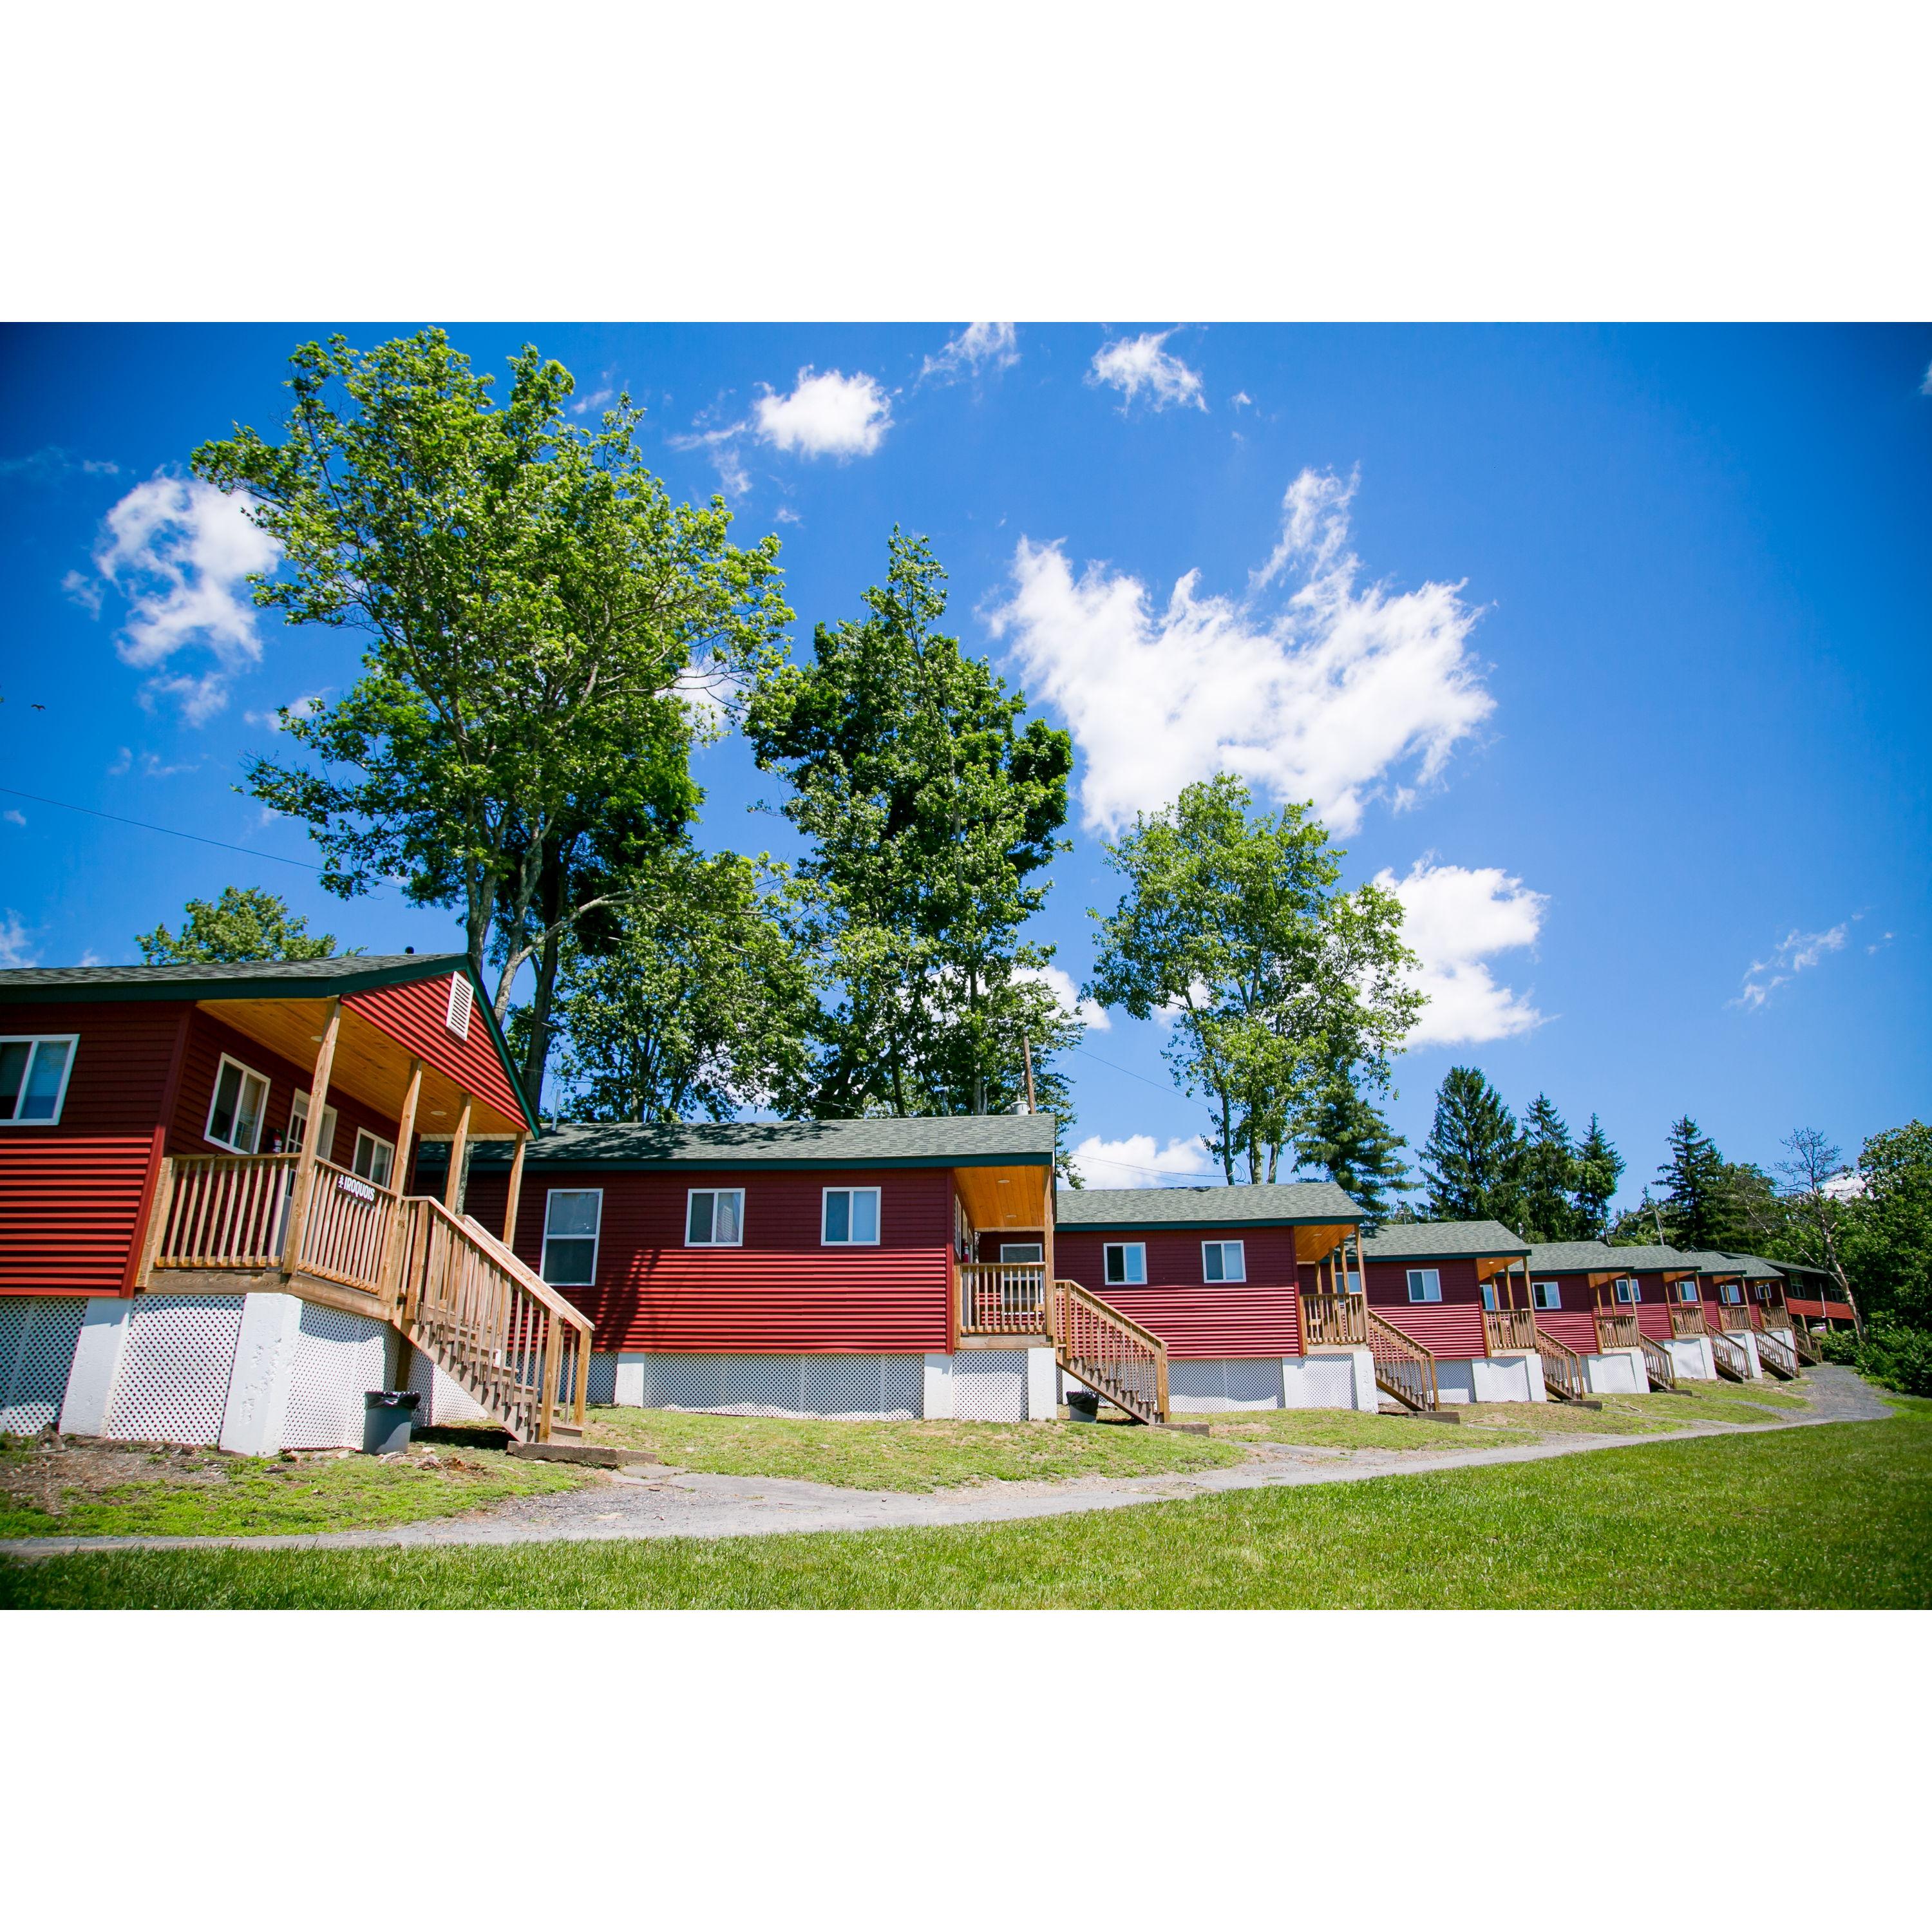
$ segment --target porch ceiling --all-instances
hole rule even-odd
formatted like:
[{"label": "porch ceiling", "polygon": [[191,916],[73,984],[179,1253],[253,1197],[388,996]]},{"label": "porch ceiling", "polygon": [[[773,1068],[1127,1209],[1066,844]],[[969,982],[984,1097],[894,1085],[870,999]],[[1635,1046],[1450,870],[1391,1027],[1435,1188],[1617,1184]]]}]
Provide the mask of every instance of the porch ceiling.
[{"label": "porch ceiling", "polygon": [[[329,1084],[392,1119],[399,1118],[407,1090],[412,1056],[409,1050],[346,1005],[344,1006]],[[200,1009],[299,1067],[313,1069],[330,1002],[320,999],[200,1000]],[[449,1077],[425,1064],[416,1125],[418,1133],[432,1138],[453,1134],[464,1096]],[[524,1125],[474,1098],[470,1132],[476,1138],[513,1138]]]},{"label": "porch ceiling", "polygon": [[1312,1264],[1322,1261],[1356,1230],[1351,1223],[1298,1225],[1293,1229],[1297,1262]]},{"label": "porch ceiling", "polygon": [[960,1168],[954,1170],[956,1189],[974,1229],[988,1232],[1012,1228],[1032,1229],[1044,1227],[1049,1170],[1042,1166]]}]

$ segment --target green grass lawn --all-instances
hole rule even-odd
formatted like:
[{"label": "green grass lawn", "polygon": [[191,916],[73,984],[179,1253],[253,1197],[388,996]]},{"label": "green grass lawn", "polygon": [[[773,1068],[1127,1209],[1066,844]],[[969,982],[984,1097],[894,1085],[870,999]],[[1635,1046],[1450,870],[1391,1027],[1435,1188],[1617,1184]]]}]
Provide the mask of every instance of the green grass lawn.
[{"label": "green grass lawn", "polygon": [[127,1480],[64,1490],[57,1512],[44,1508],[44,1486],[37,1480],[38,1448],[0,1448],[0,1538],[62,1535],[252,1535],[382,1528],[460,1513],[514,1497],[576,1488],[592,1478],[564,1466],[514,1460],[500,1453],[467,1448],[434,1468],[356,1456],[340,1460],[270,1460],[203,1452],[86,1451],[93,1470],[107,1456],[126,1468]]},{"label": "green grass lawn", "polygon": [[1932,1606],[1932,1403],[1902,1402],[1890,1421],[1657,1444],[1531,1464],[1389,1477],[1354,1484],[1252,1491],[1043,1521],[941,1529],[696,1541],[400,1552],[178,1552],[71,1557],[0,1568],[0,1602],[22,1607],[1912,1607]]},{"label": "green grass lawn", "polygon": [[796,1479],[850,1488],[920,1492],[980,1481],[1061,1480],[1087,1476],[1128,1477],[1183,1472],[1238,1463],[1246,1457],[1240,1447],[1188,1433],[1114,1424],[814,1421],[600,1407],[592,1410],[590,1439],[644,1450],[669,1465],[706,1473]]}]

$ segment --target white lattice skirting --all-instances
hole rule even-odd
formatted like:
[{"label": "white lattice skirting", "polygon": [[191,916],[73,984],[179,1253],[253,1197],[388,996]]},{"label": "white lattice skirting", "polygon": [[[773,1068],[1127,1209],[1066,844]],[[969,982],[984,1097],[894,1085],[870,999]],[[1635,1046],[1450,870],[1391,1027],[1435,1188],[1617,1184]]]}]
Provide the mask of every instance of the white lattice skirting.
[{"label": "white lattice skirting", "polygon": [[[1283,1370],[1280,1358],[1170,1361],[1168,1370],[1169,1405],[1173,1412],[1220,1412],[1240,1410],[1280,1408],[1283,1404]],[[1336,1406],[1347,1406],[1346,1364],[1338,1386]]]},{"label": "white lattice skirting", "polygon": [[631,1406],[784,1417],[914,1420],[922,1414],[924,1358],[914,1355],[837,1355],[664,1354],[616,1356],[592,1354],[590,1398],[593,1402],[620,1400]]},{"label": "white lattice skirting", "polygon": [[304,1302],[292,1366],[281,1446],[291,1448],[360,1448],[363,1440],[365,1392],[386,1387],[392,1330],[370,1318]]},{"label": "white lattice skirting", "polygon": [[104,1434],[116,1439],[151,1439],[193,1444],[218,1443],[242,1324],[244,1296],[136,1294],[130,1305],[129,1327]]},{"label": "white lattice skirting", "polygon": [[0,1297],[0,1431],[24,1435],[37,1433],[58,1420],[86,1304],[78,1297],[46,1298]]}]

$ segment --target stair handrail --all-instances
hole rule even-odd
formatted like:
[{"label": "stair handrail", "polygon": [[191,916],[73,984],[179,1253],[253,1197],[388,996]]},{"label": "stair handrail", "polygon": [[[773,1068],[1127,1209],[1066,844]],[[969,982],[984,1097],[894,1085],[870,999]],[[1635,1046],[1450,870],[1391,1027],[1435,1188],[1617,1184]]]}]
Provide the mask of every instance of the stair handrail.
[{"label": "stair handrail", "polygon": [[1370,1306],[1367,1310],[1367,1340],[1373,1356],[1376,1382],[1392,1396],[1414,1409],[1433,1411],[1441,1407],[1435,1354]]},{"label": "stair handrail", "polygon": [[1714,1364],[1721,1373],[1727,1373],[1732,1380],[1745,1381],[1750,1379],[1749,1358],[1742,1346],[1731,1339],[1731,1334],[1721,1330],[1713,1330],[1706,1337],[1711,1347]]},{"label": "stair handrail", "polygon": [[1795,1319],[1791,1329],[1793,1348],[1802,1360],[1808,1364],[1818,1364],[1823,1361],[1822,1352],[1814,1338]]},{"label": "stair handrail", "polygon": [[[524,1440],[548,1441],[560,1406],[580,1426],[584,1418],[592,1324],[479,1223],[457,1216],[431,1196],[410,1196],[402,1203],[404,1228],[398,1248],[394,1321],[410,1341]],[[560,1385],[566,1361],[570,1371],[567,1396]]]},{"label": "stair handrail", "polygon": [[1674,1392],[1677,1388],[1677,1376],[1670,1352],[1659,1342],[1640,1331],[1639,1339],[1647,1378],[1666,1390]]},{"label": "stair handrail", "polygon": [[[1052,1330],[1060,1365],[1143,1420],[1166,1423],[1169,1414],[1167,1345],[1158,1336],[1076,1282],[1060,1278],[1053,1282]],[[1080,1346],[1085,1340],[1103,1342],[1112,1346],[1090,1352]]]},{"label": "stair handrail", "polygon": [[1538,1324],[1535,1329],[1538,1349],[1543,1364],[1546,1387],[1553,1384],[1562,1397],[1579,1400],[1588,1394],[1588,1378],[1582,1355]]},{"label": "stair handrail", "polygon": [[1759,1330],[1754,1339],[1761,1358],[1768,1360],[1774,1369],[1794,1379],[1800,1372],[1799,1360],[1794,1349],[1787,1346],[1780,1336],[1768,1330]]}]

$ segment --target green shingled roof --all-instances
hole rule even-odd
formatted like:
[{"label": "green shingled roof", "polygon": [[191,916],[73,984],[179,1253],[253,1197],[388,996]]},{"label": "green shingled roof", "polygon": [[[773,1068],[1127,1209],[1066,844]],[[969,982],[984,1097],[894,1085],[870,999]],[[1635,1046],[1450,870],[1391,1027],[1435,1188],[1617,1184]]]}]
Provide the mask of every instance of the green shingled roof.
[{"label": "green shingled roof", "polygon": [[128,999],[325,998],[382,986],[439,977],[469,968],[468,956],[461,952],[440,955],[340,956],[323,959],[238,963],[14,968],[0,971],[0,1002],[124,1000]]},{"label": "green shingled roof", "polygon": [[1386,1224],[1377,1234],[1364,1238],[1362,1246],[1364,1260],[1388,1262],[1524,1256],[1530,1253],[1530,1245],[1505,1226],[1493,1220]]},{"label": "green shingled roof", "polygon": [[1685,1257],[1688,1262],[1696,1265],[1701,1273],[1719,1276],[1731,1275],[1752,1280],[1783,1279],[1780,1270],[1774,1264],[1754,1256],[1738,1255],[1721,1251],[1700,1251]]},{"label": "green shingled roof", "polygon": [[1055,1199],[1055,1220],[1062,1230],[1120,1230],[1211,1226],[1354,1223],[1361,1219],[1361,1208],[1342,1189],[1330,1182],[1119,1190],[1062,1190]]},{"label": "green shingled roof", "polygon": [[1577,1272],[1600,1273],[1638,1270],[1647,1264],[1631,1258],[1642,1250],[1614,1250],[1596,1241],[1539,1244],[1530,1247],[1528,1262],[1532,1274]]},{"label": "green shingled roof", "polygon": [[[796,1122],[745,1122],[668,1125],[641,1124],[566,1124],[548,1129],[526,1147],[527,1166],[641,1170],[694,1166],[839,1168],[874,1166],[1051,1166],[1054,1152],[1054,1121],[1050,1114],[926,1117]],[[512,1150],[501,1142],[479,1144],[474,1165],[484,1168],[506,1165]],[[432,1142],[423,1151],[432,1165],[447,1160],[442,1148]]]}]

